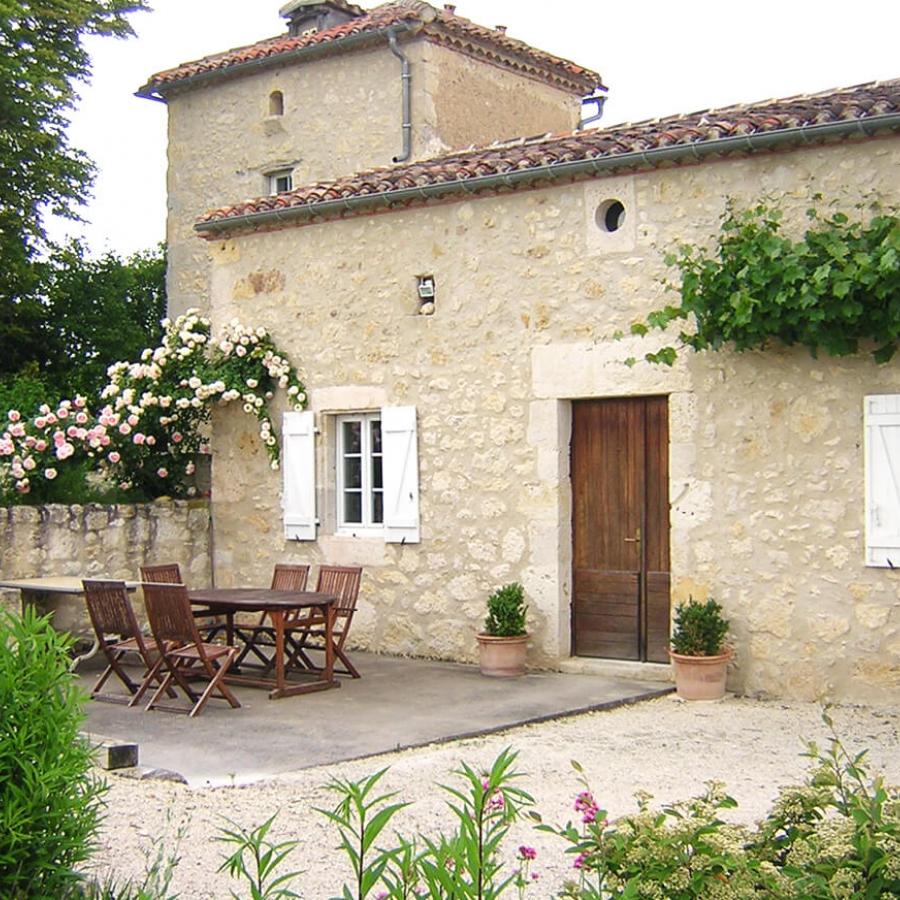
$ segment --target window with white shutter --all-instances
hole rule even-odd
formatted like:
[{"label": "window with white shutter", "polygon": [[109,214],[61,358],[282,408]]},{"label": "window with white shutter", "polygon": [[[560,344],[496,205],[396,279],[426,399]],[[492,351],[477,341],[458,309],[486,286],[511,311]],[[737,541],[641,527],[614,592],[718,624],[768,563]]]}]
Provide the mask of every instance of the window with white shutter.
[{"label": "window with white shutter", "polygon": [[874,395],[865,397],[866,533],[866,565],[896,568],[900,568],[900,395]]},{"label": "window with white shutter", "polygon": [[381,434],[383,457],[384,511],[384,525],[385,541],[389,543],[418,543],[420,539],[416,408],[412,406],[398,407],[384,407],[381,411]]},{"label": "window with white shutter", "polygon": [[286,539],[312,541],[316,539],[315,468],[315,432],[313,412],[292,411],[284,413],[282,434],[283,508],[284,534]]}]

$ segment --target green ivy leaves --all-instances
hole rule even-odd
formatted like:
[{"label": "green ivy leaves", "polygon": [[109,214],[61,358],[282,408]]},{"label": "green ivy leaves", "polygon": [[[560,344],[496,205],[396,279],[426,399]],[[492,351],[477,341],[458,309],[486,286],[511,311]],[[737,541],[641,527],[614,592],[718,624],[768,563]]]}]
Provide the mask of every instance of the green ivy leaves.
[{"label": "green ivy leaves", "polygon": [[[678,334],[678,344],[696,351],[717,350],[727,345],[738,351],[761,349],[773,343],[806,346],[814,358],[821,351],[835,357],[859,353],[860,343],[876,345],[870,352],[878,364],[892,359],[900,339],[900,221],[896,215],[877,211],[867,219],[852,220],[841,211],[825,215],[812,208],[807,214],[811,224],[801,238],[795,239],[782,234],[783,211],[763,202],[743,210],[729,200],[712,250],[686,244],[664,258],[667,266],[678,269],[681,282],[675,287],[681,302],[651,312],[644,321],[632,324],[630,333],[643,336],[653,329],[663,330],[677,320],[688,320],[691,326]],[[648,362],[673,365],[680,348],[669,346],[644,356]]]}]

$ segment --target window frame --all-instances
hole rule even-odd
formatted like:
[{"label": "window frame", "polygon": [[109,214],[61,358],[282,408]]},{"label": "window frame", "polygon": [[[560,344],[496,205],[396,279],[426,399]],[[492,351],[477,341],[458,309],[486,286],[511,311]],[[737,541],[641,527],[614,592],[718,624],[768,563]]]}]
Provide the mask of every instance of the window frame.
[{"label": "window frame", "polygon": [[[384,515],[384,473],[383,434],[380,448],[377,452],[373,449],[372,426],[377,422],[381,433],[382,410],[369,411],[335,415],[335,533],[346,535],[383,535],[385,530]],[[356,490],[346,488],[344,461],[348,455],[345,450],[344,426],[348,423],[360,423],[360,466],[361,522],[348,522],[345,517],[345,496],[348,490]],[[377,458],[381,460],[381,487],[373,485],[373,461]],[[374,521],[374,496],[380,493],[382,498],[381,521]]]},{"label": "window frame", "polygon": [[[270,196],[275,196],[281,193],[289,192],[293,190],[293,168],[283,168],[268,172],[266,175],[268,192]],[[282,190],[278,189],[278,179],[286,178],[289,186]]]}]

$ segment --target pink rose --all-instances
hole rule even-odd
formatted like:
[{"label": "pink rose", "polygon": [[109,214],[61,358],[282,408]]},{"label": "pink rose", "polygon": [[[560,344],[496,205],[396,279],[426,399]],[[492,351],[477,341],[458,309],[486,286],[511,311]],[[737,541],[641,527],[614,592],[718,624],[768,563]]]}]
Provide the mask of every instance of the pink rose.
[{"label": "pink rose", "polygon": [[166,468],[161,467],[157,470],[157,474],[159,478],[167,478],[169,473]]},{"label": "pink rose", "polygon": [[133,436],[133,442],[137,445],[141,445],[145,442],[146,438],[143,433],[135,433]]},{"label": "pink rose", "polygon": [[21,417],[19,411],[15,410],[10,410],[8,413],[8,420],[14,423],[19,421]]},{"label": "pink rose", "polygon": [[57,476],[57,470],[53,468],[47,468],[44,472],[45,478],[49,480],[54,480]]},{"label": "pink rose", "polygon": [[183,439],[183,435],[177,431],[172,434],[172,439],[173,443],[180,443]]},{"label": "pink rose", "polygon": [[121,458],[120,454],[116,451],[112,451],[108,454],[108,458],[111,463],[115,464],[119,462]]},{"label": "pink rose", "polygon": [[133,427],[137,426],[139,421],[139,417],[135,414],[131,414],[127,420],[128,424]]}]

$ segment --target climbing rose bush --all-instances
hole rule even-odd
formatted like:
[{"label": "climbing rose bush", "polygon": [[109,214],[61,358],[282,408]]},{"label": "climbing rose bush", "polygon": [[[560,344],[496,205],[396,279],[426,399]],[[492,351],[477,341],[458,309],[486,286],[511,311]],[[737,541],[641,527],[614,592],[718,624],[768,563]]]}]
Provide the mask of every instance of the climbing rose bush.
[{"label": "climbing rose bush", "polygon": [[144,349],[139,362],[117,362],[108,369],[109,382],[101,394],[101,409],[92,412],[85,397],[42,405],[34,416],[9,409],[5,430],[0,437],[0,495],[8,501],[37,502],[66,499],[64,490],[54,490],[54,482],[71,472],[87,473],[100,486],[113,487],[138,500],[164,495],[191,496],[196,454],[210,452],[204,436],[213,406],[239,401],[245,413],[254,416],[273,470],[279,467],[279,446],[268,405],[279,389],[286,391],[292,408],[304,409],[307,396],[299,375],[263,327],[251,328],[234,319],[226,325],[217,339],[212,339],[209,320],[190,309],[184,316],[162,322],[165,331],[160,347]]}]

